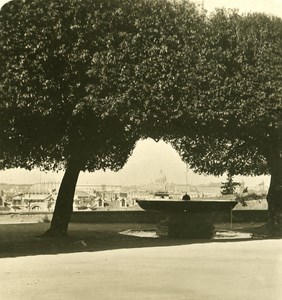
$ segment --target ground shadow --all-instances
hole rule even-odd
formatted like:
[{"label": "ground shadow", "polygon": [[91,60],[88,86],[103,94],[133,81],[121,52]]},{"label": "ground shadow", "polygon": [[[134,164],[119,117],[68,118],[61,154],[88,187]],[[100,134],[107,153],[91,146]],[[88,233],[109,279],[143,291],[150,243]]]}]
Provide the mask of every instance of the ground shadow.
[{"label": "ground shadow", "polygon": [[[165,237],[159,238],[140,237],[121,234],[124,230],[143,231],[148,231],[156,229],[154,224],[82,224],[74,223],[70,224],[68,237],[60,238],[38,238],[42,233],[49,228],[49,224],[43,223],[35,224],[0,224],[0,258],[36,255],[50,255],[66,253],[87,252],[92,252],[119,249],[130,248],[158,247],[195,244],[232,242],[245,241],[253,241],[259,239],[270,239],[264,233],[261,224],[248,224],[243,226],[241,224],[233,228],[233,230],[252,233],[249,238],[239,239],[231,239],[227,238],[219,239],[196,239],[192,240],[186,239],[170,239]],[[217,230],[228,230],[228,226],[219,226]]]}]

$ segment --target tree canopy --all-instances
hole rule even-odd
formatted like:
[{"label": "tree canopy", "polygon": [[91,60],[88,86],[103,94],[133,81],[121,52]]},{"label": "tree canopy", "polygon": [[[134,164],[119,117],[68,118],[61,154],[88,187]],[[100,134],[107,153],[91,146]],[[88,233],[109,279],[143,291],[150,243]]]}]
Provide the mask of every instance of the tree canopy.
[{"label": "tree canopy", "polygon": [[[101,72],[97,79],[89,73],[95,69],[106,68],[110,61],[110,53],[114,51],[121,53],[123,44],[132,34],[133,29],[132,19],[123,18],[122,15],[113,18],[113,14],[118,14],[119,7],[116,1],[40,1],[13,1],[4,6],[1,12],[1,32],[2,84],[1,97],[2,147],[5,167],[21,166],[28,169],[38,166],[48,169],[56,169],[64,167],[70,156],[80,156],[84,162],[81,169],[93,170],[108,167],[119,168],[124,164],[132,149],[136,140],[133,135],[128,134],[128,129],[118,115],[109,113],[109,102],[104,101],[109,95],[103,95],[105,89],[112,94],[119,78]],[[119,40],[113,38],[113,28],[123,33],[124,37]],[[95,100],[88,98],[92,86],[97,87]],[[119,76],[120,65],[116,65],[114,70]],[[95,54],[106,57],[95,60]]]},{"label": "tree canopy", "polygon": [[[60,227],[65,233],[72,208],[72,199],[77,178],[80,170],[87,170],[91,171],[108,168],[116,170],[123,166],[139,138],[149,136],[159,139],[182,114],[182,98],[187,99],[187,92],[192,92],[195,68],[200,45],[199,30],[203,22],[203,16],[194,5],[187,2],[174,3],[163,0],[146,1],[146,0],[121,1],[111,0],[84,1],[74,0],[54,1],[32,0],[14,0],[3,6],[0,16],[1,89],[0,120],[2,129],[0,134],[1,150],[4,168],[21,167],[28,169],[40,167],[46,170],[65,168],[66,172],[60,190],[51,227]],[[189,69],[182,68],[184,53],[187,60],[185,64]],[[186,89],[189,81],[191,87]]]},{"label": "tree canopy", "polygon": [[198,65],[197,96],[187,104],[187,118],[194,117],[194,128],[193,133],[167,137],[185,161],[191,164],[196,171],[217,175],[226,172],[230,174],[252,175],[271,174],[270,186],[267,198],[269,207],[270,220],[269,224],[270,228],[281,232],[282,216],[282,92],[282,22],[281,18],[259,14],[240,15],[235,11],[217,10],[207,21],[207,25],[204,32],[205,45],[202,49],[201,56],[202,63]]},{"label": "tree canopy", "polygon": [[[194,5],[185,2],[177,4],[161,0],[151,1],[136,0],[131,2],[110,0],[86,1],[71,0],[57,1],[12,1],[3,7],[1,13],[1,99],[1,140],[5,167],[14,167],[18,166],[30,169],[38,165],[46,169],[63,168],[70,155],[83,156],[87,163],[83,165],[82,169],[94,170],[107,167],[115,169],[122,167],[133,148],[136,141],[141,137],[151,136],[157,139],[172,127],[172,120],[178,118],[182,113],[182,98],[192,93],[195,68],[200,45],[199,32],[203,22],[203,16]],[[182,67],[184,51],[187,59],[185,71]]]},{"label": "tree canopy", "polygon": [[172,142],[183,158],[200,172],[218,175],[227,172],[244,175],[258,175],[270,173],[269,154],[278,138],[279,122],[281,118],[281,106],[282,28],[282,19],[261,14],[250,14],[243,16],[234,11],[217,10],[207,21],[207,26],[205,32],[205,46],[202,50],[201,55],[202,63],[198,67],[197,97],[187,105],[188,114],[194,116],[196,127],[192,134],[188,134],[181,138],[171,138]]}]

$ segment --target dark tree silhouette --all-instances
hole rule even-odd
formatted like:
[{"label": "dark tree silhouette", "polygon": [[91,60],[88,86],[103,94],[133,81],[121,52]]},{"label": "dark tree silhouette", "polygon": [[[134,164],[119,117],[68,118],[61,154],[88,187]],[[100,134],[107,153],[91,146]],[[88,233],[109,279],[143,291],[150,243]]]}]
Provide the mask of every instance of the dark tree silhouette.
[{"label": "dark tree silhouette", "polygon": [[229,175],[228,173],[226,181],[222,183],[221,190],[221,194],[224,195],[233,195],[235,193],[236,187],[236,186],[240,186],[240,183],[236,182],[233,181],[233,177],[230,173]]},{"label": "dark tree silhouette", "polygon": [[254,175],[271,174],[271,180],[267,198],[269,207],[269,229],[282,231],[282,127],[281,84],[282,49],[282,19],[262,14],[250,14],[242,16],[235,11],[218,10],[208,19],[206,29],[206,47],[202,52],[202,65],[198,67],[198,72],[203,75],[198,77],[197,88],[198,100],[193,105],[189,102],[186,109],[187,115],[196,118],[193,133],[189,132],[184,138],[173,137],[171,140],[175,147],[183,158],[187,162],[199,172],[221,175],[225,172],[236,175]]},{"label": "dark tree silhouette", "polygon": [[[27,0],[23,1],[12,1],[2,7],[0,17],[1,86],[0,123],[1,158],[3,157],[3,168],[21,167],[28,169],[39,167],[45,170],[66,169],[59,191],[51,226],[46,235],[66,235],[72,211],[73,199],[76,184],[80,171],[106,169],[118,170],[124,165],[138,139],[150,135],[155,138],[159,138],[164,130],[169,128],[170,115],[176,116],[180,113],[174,102],[179,98],[179,91],[184,84],[181,66],[183,58],[183,45],[189,40],[190,46],[199,45],[196,32],[202,17],[194,5],[187,3],[173,3],[161,0],[148,1],[138,0],[127,1],[103,0],[66,0],[62,1]],[[183,34],[187,35],[184,41]]]}]

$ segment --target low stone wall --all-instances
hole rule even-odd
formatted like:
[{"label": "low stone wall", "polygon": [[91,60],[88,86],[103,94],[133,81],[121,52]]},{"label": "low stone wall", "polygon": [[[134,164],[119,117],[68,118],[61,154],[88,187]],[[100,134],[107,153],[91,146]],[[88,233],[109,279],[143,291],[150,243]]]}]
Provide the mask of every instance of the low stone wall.
[{"label": "low stone wall", "polygon": [[[161,214],[156,212],[140,211],[100,211],[98,212],[74,212],[72,216],[71,222],[78,223],[152,223],[159,222],[163,218]],[[265,210],[246,210],[242,211],[238,210],[233,210],[231,215],[231,212],[223,213],[216,213],[215,216],[216,223],[223,223],[230,222],[232,217],[232,222],[266,222],[268,219],[268,212]]]},{"label": "low stone wall", "polygon": [[47,223],[51,221],[52,217],[52,213],[48,212],[16,212],[18,213],[12,212],[0,212],[0,224],[27,223]]},{"label": "low stone wall", "polygon": [[234,223],[255,222],[267,222],[268,218],[268,211],[266,210],[234,210],[231,212],[226,212],[216,213],[215,215],[215,219],[216,223],[222,223],[231,222],[231,219]]},{"label": "low stone wall", "polygon": [[[161,214],[153,212],[141,211],[75,211],[72,215],[71,222],[76,223],[155,223],[159,222],[162,218]],[[18,213],[0,212],[0,224],[23,223],[37,223],[50,222],[52,218],[52,213],[46,212],[24,212]],[[232,210],[232,220],[234,223],[247,222],[266,222],[268,218],[268,214],[267,210]],[[227,213],[220,213],[215,216],[216,223],[225,223],[231,221],[231,212]]]},{"label": "low stone wall", "polygon": [[102,211],[96,212],[98,211],[92,212],[90,211],[78,212],[77,211],[72,214],[71,222],[76,223],[154,223],[158,221],[160,214],[152,212],[142,211]]},{"label": "low stone wall", "polygon": [[238,210],[234,210],[233,212],[232,210],[232,219],[234,223],[239,222],[237,223],[244,222],[267,222],[268,220],[268,211],[266,210],[246,210],[242,211]]}]

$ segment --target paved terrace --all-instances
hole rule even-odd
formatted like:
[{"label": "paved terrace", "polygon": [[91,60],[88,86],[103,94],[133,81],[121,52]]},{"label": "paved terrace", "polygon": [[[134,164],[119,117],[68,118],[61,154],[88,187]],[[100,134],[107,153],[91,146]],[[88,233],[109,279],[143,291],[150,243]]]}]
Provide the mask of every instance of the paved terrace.
[{"label": "paved terrace", "polygon": [[[155,238],[124,235],[119,233],[130,229],[139,232],[149,232],[154,229],[155,224],[90,224],[70,224],[69,238],[59,239],[44,239],[36,237],[49,227],[49,223],[39,223],[35,224],[0,224],[0,299],[10,300],[51,299],[138,299],[178,299],[207,300],[270,299],[277,300],[282,299],[282,239],[267,239],[260,235],[260,224],[234,224],[233,231],[254,233],[253,237],[240,234],[237,239],[227,238],[211,240],[172,240],[165,238]],[[221,224],[219,230],[228,230],[229,224]]]}]

